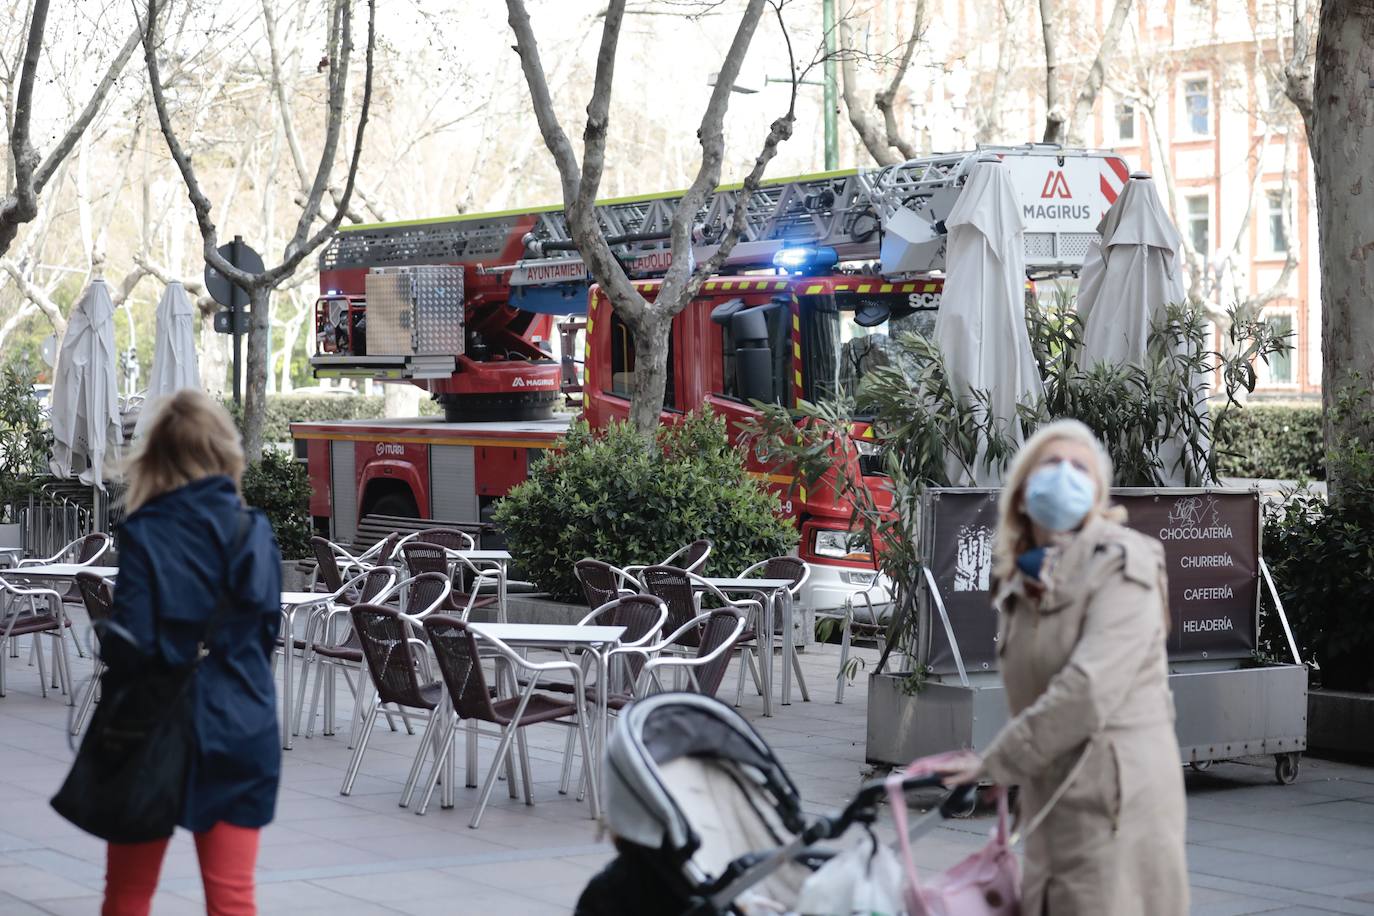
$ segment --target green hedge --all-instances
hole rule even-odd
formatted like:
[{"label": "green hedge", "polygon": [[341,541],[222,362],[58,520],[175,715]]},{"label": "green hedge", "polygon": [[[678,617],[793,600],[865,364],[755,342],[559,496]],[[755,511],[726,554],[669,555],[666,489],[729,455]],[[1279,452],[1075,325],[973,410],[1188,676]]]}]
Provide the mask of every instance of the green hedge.
[{"label": "green hedge", "polygon": [[1219,455],[1218,472],[1225,476],[1279,479],[1326,479],[1320,405],[1253,405],[1228,412],[1215,429],[1217,450]]},{"label": "green hedge", "polygon": [[[269,394],[263,439],[269,443],[287,443],[291,441],[290,424],[297,422],[321,422],[381,418],[385,412],[383,396],[355,394],[317,395]],[[419,414],[424,417],[442,415],[442,409],[435,401],[425,398],[420,401]],[[238,422],[242,411],[229,399],[224,403]]]}]

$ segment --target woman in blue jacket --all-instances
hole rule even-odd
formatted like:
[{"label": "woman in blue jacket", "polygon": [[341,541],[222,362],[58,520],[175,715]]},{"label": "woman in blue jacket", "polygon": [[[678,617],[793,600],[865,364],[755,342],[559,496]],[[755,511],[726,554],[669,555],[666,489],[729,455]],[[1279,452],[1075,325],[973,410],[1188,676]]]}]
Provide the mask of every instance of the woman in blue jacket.
[{"label": "woman in blue jacket", "polygon": [[[280,623],[281,558],[269,522],[260,511],[245,509],[239,489],[245,461],[237,432],[225,410],[201,392],[184,390],[159,406],[128,466],[126,512],[119,543],[120,568],[114,595],[113,620],[172,667],[188,663],[222,593],[229,597],[231,610],[215,631],[194,680],[196,744],[179,824],[194,833],[208,912],[220,916],[255,914],[253,877],[260,829],[273,819],[280,771],[275,690],[270,664]],[[146,843],[108,845],[104,916],[143,916],[148,913],[169,838]]]}]

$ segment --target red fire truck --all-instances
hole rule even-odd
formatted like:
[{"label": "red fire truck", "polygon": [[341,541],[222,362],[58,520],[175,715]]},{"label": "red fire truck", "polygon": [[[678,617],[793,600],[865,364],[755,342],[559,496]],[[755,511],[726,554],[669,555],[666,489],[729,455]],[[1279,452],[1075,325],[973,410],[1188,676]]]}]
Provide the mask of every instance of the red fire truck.
[{"label": "red fire truck", "polygon": [[[585,272],[559,208],[344,228],[322,256],[314,370],[321,377],[365,377],[419,385],[444,406],[444,420],[390,419],[293,424],[292,434],[309,462],[316,526],[338,540],[351,540],[361,516],[375,514],[464,521],[488,520],[494,502],[525,478],[531,457],[557,444],[573,415],[553,413],[562,387],[594,427],[627,415],[635,362],[632,334]],[[975,161],[995,155],[1009,166],[1023,209],[1027,270],[1032,278],[1076,271],[1096,236],[1096,223],[1129,176],[1124,161],[1110,152],[1034,144],[931,157],[877,170],[845,171],[770,182],[745,201],[738,187],[717,190],[695,218],[694,257],[707,258],[738,205],[749,208],[748,227],[722,270],[673,322],[663,420],[706,404],[733,422],[756,414],[749,399],[788,405],[855,390],[867,368],[891,360],[890,337],[908,329],[931,331],[941,298],[945,218]],[[850,509],[829,493],[794,488],[790,476],[760,465],[751,453],[750,468],[780,492],[784,512],[800,526],[800,556],[816,565],[803,606],[832,607],[874,580],[873,564],[847,531]],[[638,288],[651,299],[669,262],[667,230],[679,196],[656,195],[599,203],[601,223]],[[560,360],[552,356],[553,316],[585,315],[585,374],[572,373],[571,337]],[[874,492],[883,493],[876,458],[856,417],[855,440]]]}]

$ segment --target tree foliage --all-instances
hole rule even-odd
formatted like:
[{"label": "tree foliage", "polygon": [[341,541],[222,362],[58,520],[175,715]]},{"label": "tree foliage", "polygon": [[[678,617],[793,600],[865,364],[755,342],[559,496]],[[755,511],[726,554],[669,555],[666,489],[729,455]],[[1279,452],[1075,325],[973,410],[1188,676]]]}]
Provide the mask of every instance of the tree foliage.
[{"label": "tree foliage", "polygon": [[11,508],[33,491],[35,479],[46,477],[52,438],[50,426],[35,395],[33,375],[14,367],[6,367],[0,375],[0,521],[12,521]]},{"label": "tree foliage", "polygon": [[311,520],[309,510],[311,488],[307,469],[288,452],[268,448],[259,460],[252,462],[245,470],[242,485],[244,500],[248,505],[263,510],[271,523],[283,559],[298,559],[310,556]]},{"label": "tree foliage", "polygon": [[680,424],[659,428],[655,447],[646,451],[642,437],[627,423],[615,423],[595,433],[583,421],[574,426],[561,447],[530,468],[529,478],[498,503],[494,519],[503,530],[516,563],[557,599],[582,602],[582,592],[574,574],[574,563],[588,556],[619,566],[657,562],[696,538],[709,538],[715,545],[708,564],[713,572],[733,575],[761,559],[786,553],[796,541],[795,527],[779,516],[779,499],[746,472],[741,454],[730,445],[722,419],[706,412],[689,414]]}]

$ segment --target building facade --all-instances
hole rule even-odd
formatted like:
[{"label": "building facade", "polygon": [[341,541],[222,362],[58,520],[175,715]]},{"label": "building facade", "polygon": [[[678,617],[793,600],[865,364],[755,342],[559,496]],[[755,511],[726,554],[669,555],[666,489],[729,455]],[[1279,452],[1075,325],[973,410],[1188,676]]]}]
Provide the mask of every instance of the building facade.
[{"label": "building facade", "polygon": [[[1321,391],[1321,333],[1316,206],[1312,167],[1301,119],[1282,89],[1279,76],[1292,44],[1292,8],[1283,0],[1139,0],[1123,28],[1089,120],[1079,125],[1079,143],[1119,150],[1133,168],[1151,173],[1185,241],[1184,259],[1189,291],[1218,315],[1238,304],[1290,336],[1292,350],[1258,366],[1258,394],[1270,397],[1309,397]],[[975,142],[1024,142],[1042,139],[1046,120],[1044,51],[1037,4],[1023,0],[943,0],[935,3],[926,42],[931,79],[913,97],[913,117],[926,131],[932,148],[965,148]],[[1058,78],[1064,108],[1071,108],[1097,52],[1114,0],[1062,0],[1063,22],[1056,35],[1061,61]],[[940,108],[957,116],[932,117]]]}]

